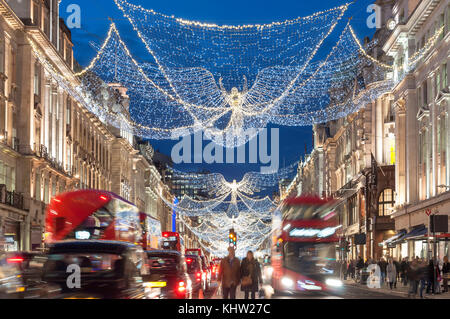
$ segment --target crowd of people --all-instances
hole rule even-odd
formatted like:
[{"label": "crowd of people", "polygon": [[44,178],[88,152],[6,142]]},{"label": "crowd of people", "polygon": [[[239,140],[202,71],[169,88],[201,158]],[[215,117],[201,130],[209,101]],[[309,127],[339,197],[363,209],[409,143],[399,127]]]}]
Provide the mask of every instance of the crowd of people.
[{"label": "crowd of people", "polygon": [[248,251],[246,257],[241,262],[235,255],[235,250],[233,247],[229,247],[228,252],[228,256],[221,260],[219,275],[219,280],[221,287],[223,299],[236,299],[236,290],[239,285],[241,286],[241,290],[245,292],[245,299],[250,299],[248,298],[256,299],[256,293],[259,292],[259,288],[263,281],[261,269],[259,262],[255,259],[252,251]]},{"label": "crowd of people", "polygon": [[379,260],[366,260],[365,262],[361,256],[358,260],[340,261],[340,272],[341,278],[345,280],[352,279],[358,282],[362,282],[361,277],[364,269],[368,269],[371,264],[377,264],[379,272],[379,281],[380,287],[388,285],[391,290],[397,288],[397,284],[405,286],[409,285],[408,296],[412,298],[420,297],[424,299],[424,292],[427,294],[439,294],[448,292],[448,282],[450,274],[450,266],[447,255],[442,261],[432,259],[427,262],[424,258],[414,257],[411,261],[407,258],[404,258],[400,261],[394,258],[390,258],[386,261],[383,257]]}]

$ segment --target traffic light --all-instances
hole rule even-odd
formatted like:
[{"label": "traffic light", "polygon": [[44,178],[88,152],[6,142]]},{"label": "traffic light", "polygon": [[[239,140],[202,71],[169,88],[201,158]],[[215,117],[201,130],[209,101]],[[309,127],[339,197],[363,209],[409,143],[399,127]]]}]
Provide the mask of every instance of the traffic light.
[{"label": "traffic light", "polygon": [[236,233],[235,233],[234,229],[230,229],[229,234],[229,246],[232,247],[236,247],[237,237]]}]

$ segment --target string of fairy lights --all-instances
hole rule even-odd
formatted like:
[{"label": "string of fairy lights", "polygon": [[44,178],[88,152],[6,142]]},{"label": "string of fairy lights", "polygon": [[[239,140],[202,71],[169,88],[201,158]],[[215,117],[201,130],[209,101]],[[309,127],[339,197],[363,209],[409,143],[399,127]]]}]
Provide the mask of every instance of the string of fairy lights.
[{"label": "string of fairy lights", "polygon": [[[49,76],[75,100],[103,122],[140,137],[151,139],[169,139],[201,131],[218,145],[233,147],[245,144],[269,124],[288,126],[305,126],[334,120],[355,112],[364,105],[390,90],[430,52],[443,32],[442,27],[401,65],[390,65],[367,54],[369,47],[361,44],[349,22],[341,23],[350,3],[305,17],[266,24],[242,25],[219,25],[187,20],[159,13],[130,3],[126,0],[113,0],[145,48],[147,56],[139,55],[141,61],[135,58],[113,21],[102,45],[91,43],[98,52],[86,68],[75,74],[61,73],[32,38],[28,38],[32,51]],[[184,196],[177,205],[165,203],[179,213],[188,228],[202,240],[207,249],[216,253],[225,251],[228,227],[232,226],[243,234],[248,243],[244,248],[257,247],[270,233],[270,215],[275,205],[268,197],[256,198],[262,189],[272,186],[295,170],[298,163],[272,174],[247,173],[240,182],[227,182],[221,174],[208,174],[197,179],[209,190],[209,198],[200,200]],[[129,103],[117,92],[116,87],[126,87]],[[201,217],[203,221],[194,227],[187,219]],[[175,170],[174,174],[186,179],[185,173]],[[361,77],[361,69],[366,69],[368,76]],[[397,77],[391,75],[398,70],[403,70]],[[335,39],[334,45],[323,45]]]},{"label": "string of fairy lights", "polygon": [[172,170],[177,179],[182,179],[189,183],[199,183],[199,177],[204,188],[209,190],[207,199],[195,199],[185,195],[175,204],[167,200],[163,195],[159,194],[162,201],[174,211],[178,213],[179,219],[199,240],[202,246],[215,255],[222,255],[227,253],[228,242],[224,239],[228,238],[228,232],[232,227],[239,235],[239,243],[236,254],[244,256],[247,250],[256,250],[272,232],[272,214],[278,205],[267,196],[258,199],[254,195],[259,193],[266,188],[276,185],[281,178],[288,178],[294,175],[298,166],[298,162],[281,169],[277,172],[267,173],[250,172],[245,174],[241,181],[227,182],[221,174],[216,173],[196,175],[178,170]]}]

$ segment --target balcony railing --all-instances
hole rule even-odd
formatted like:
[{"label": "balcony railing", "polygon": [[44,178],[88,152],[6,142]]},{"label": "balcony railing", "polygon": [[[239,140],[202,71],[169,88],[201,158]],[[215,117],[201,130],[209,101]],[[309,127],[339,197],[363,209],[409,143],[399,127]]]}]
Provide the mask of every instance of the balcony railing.
[{"label": "balcony railing", "polygon": [[19,139],[15,137],[12,137],[10,140],[8,137],[8,132],[5,130],[1,130],[0,133],[0,143],[7,146],[16,151],[19,152]]},{"label": "balcony railing", "polygon": [[24,210],[24,198],[22,194],[11,191],[13,192],[8,191],[6,185],[2,184],[0,186],[0,203],[19,209]]},{"label": "balcony railing", "polygon": [[45,159],[49,164],[50,166],[51,167],[67,175],[72,176],[72,169],[67,164],[65,168],[63,164],[55,158],[50,156],[48,152],[47,147],[43,145],[40,145],[37,149],[35,144],[35,154],[37,157]]}]

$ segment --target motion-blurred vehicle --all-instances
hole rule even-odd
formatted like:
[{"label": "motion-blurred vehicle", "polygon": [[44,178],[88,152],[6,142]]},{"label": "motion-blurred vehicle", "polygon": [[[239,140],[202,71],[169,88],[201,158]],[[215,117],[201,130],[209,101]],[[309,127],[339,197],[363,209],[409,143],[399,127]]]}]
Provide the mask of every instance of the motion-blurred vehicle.
[{"label": "motion-blurred vehicle", "polygon": [[[148,275],[148,270],[146,264],[146,257],[141,247],[131,243],[115,241],[92,240],[84,241],[67,241],[54,243],[49,246],[48,259],[45,264],[43,274],[43,280],[50,284],[59,285],[62,290],[60,298],[67,299],[136,299],[145,297],[145,291],[142,278],[143,275]],[[79,280],[76,279],[79,274]]]},{"label": "motion-blurred vehicle", "polygon": [[41,280],[43,267],[47,259],[43,253],[39,252],[8,252],[0,256],[0,299],[7,299],[11,298],[16,299],[27,299],[50,298],[58,294],[60,290],[59,289],[51,286]]},{"label": "motion-blurred vehicle", "polygon": [[196,255],[185,255],[185,259],[187,266],[188,274],[191,280],[193,293],[195,298],[197,298],[201,290],[206,291],[206,275],[203,271],[202,266],[202,261],[200,257]]},{"label": "motion-blurred vehicle", "polygon": [[184,241],[182,237],[180,236],[178,232],[162,232],[161,245],[161,249],[173,250],[177,251],[181,253],[184,251]]},{"label": "motion-blurred vehicle", "polygon": [[275,292],[287,293],[310,292],[324,292],[341,293],[344,288],[335,267],[337,253],[335,245],[339,242],[336,232],[339,228],[337,215],[334,209],[335,201],[331,199],[323,199],[316,197],[304,196],[285,200],[280,210],[275,213],[273,220],[274,233],[271,260],[273,269],[271,278],[272,286]]},{"label": "motion-blurred vehicle", "polygon": [[211,269],[208,262],[206,257],[203,254],[200,258],[202,262],[202,270],[205,277],[205,282],[204,291],[206,291],[210,289],[212,273],[211,275]]},{"label": "motion-blurred vehicle", "polygon": [[219,270],[221,259],[219,258],[215,258],[211,261],[212,267],[212,277],[214,280],[218,280]]},{"label": "motion-blurred vehicle", "polygon": [[216,281],[218,278],[218,265],[216,265],[214,261],[210,261],[211,278],[211,280],[212,280]]},{"label": "motion-blurred vehicle", "polygon": [[132,243],[139,243],[143,240],[141,222],[141,214],[135,205],[115,194],[110,192],[97,190],[79,190],[79,191],[64,193],[53,198],[48,206],[46,214],[46,225],[45,242],[48,244],[63,240],[101,240],[126,241]]},{"label": "motion-blurred vehicle", "polygon": [[155,250],[151,251],[147,251],[147,261],[149,268],[149,275],[143,276],[144,286],[151,291],[150,292],[154,299],[192,299],[192,284],[184,257],[178,251],[166,250]]}]

